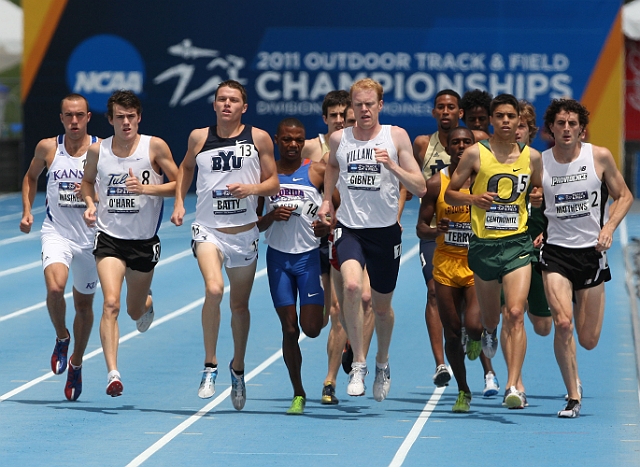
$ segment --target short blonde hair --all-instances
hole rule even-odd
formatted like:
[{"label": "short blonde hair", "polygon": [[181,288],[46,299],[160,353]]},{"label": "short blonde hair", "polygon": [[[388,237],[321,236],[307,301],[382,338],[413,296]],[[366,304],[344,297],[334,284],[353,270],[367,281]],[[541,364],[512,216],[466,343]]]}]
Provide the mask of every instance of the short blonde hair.
[{"label": "short blonde hair", "polygon": [[528,127],[529,133],[529,140],[526,144],[530,144],[534,139],[539,129],[536,125],[536,118],[535,109],[532,104],[525,100],[519,100],[519,110],[520,116],[526,123]]},{"label": "short blonde hair", "polygon": [[364,78],[357,81],[351,86],[350,91],[350,97],[353,101],[353,95],[355,91],[362,90],[371,90],[375,91],[379,100],[383,100],[383,88],[381,84],[374,80],[370,78]]}]

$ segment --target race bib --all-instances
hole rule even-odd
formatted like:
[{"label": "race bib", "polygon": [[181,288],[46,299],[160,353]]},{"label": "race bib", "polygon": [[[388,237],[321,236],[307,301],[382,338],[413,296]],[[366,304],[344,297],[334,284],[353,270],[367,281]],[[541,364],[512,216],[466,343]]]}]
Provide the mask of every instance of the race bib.
[{"label": "race bib", "polygon": [[213,211],[214,215],[226,215],[241,214],[247,212],[247,198],[240,199],[233,197],[228,190],[212,190],[213,204]]},{"label": "race bib", "polygon": [[490,209],[486,212],[485,221],[485,229],[490,230],[494,230],[515,231],[518,229],[519,221],[519,211],[517,205],[507,204],[493,204]]},{"label": "race bib", "polygon": [[444,243],[447,245],[465,248],[469,248],[469,239],[472,233],[471,224],[467,222],[449,222],[449,230],[444,235]]},{"label": "race bib", "polygon": [[64,208],[86,208],[86,204],[81,197],[80,192],[76,193],[76,182],[59,182],[58,187],[58,206]]},{"label": "race bib", "polygon": [[559,220],[563,220],[588,216],[590,208],[589,197],[587,191],[576,192],[578,193],[564,194],[559,194],[555,195],[555,199],[556,215]]},{"label": "race bib", "polygon": [[379,191],[381,183],[381,168],[380,164],[350,163],[347,167],[347,188],[351,190],[362,190]]},{"label": "race bib", "polygon": [[128,191],[125,187],[108,187],[107,192],[108,213],[139,213],[139,195]]}]

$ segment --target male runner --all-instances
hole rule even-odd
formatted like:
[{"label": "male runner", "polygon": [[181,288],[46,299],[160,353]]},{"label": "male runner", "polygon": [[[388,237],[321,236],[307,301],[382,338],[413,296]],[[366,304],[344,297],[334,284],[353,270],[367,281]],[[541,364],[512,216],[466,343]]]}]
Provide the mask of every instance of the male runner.
[{"label": "male runner", "polygon": [[[42,257],[47,295],[46,303],[57,337],[51,360],[52,371],[56,374],[62,374],[68,367],[67,380],[64,390],[65,397],[69,400],[76,401],[82,392],[82,381],[81,366],[93,323],[93,300],[98,278],[92,253],[94,229],[85,225],[82,215],[86,206],[79,193],[80,184],[83,176],[87,150],[99,138],[87,134],[87,125],[91,117],[86,99],[78,94],[70,94],[61,101],[60,119],[64,127],[64,134],[40,140],[22,184],[23,216],[20,223],[20,230],[24,233],[30,233],[34,220],[31,211],[37,190],[37,180],[43,170],[47,168],[47,210],[41,231]],[[70,268],[73,272],[73,299],[76,312],[73,327],[75,341],[72,355],[67,366],[67,358],[70,334],[66,326],[66,304],[64,296]]]},{"label": "male runner", "polygon": [[[581,408],[581,395],[577,383],[578,372],[574,338],[574,320],[579,343],[588,350],[594,349],[598,343],[603,323],[605,298],[604,282],[611,279],[606,254],[612,243],[614,232],[632,205],[633,199],[609,149],[582,142],[581,138],[588,123],[589,111],[574,99],[554,99],[545,112],[544,123],[555,140],[554,147],[545,151],[542,156],[545,208],[544,213],[547,220],[540,260],[545,290],[554,321],[554,351],[568,394],[567,406],[557,414],[561,418],[578,418]],[[613,197],[613,203],[608,207],[608,197]],[[571,301],[575,296],[575,306]]]},{"label": "male runner", "polygon": [[[526,232],[527,212],[526,198],[529,186],[539,187],[541,174],[540,155],[537,151],[515,141],[515,134],[519,120],[519,103],[513,95],[503,94],[496,97],[491,103],[490,118],[495,133],[488,139],[477,143],[465,151],[446,191],[445,202],[455,206],[471,205],[472,236],[469,247],[469,265],[474,273],[475,285],[483,319],[482,349],[487,357],[492,358],[497,350],[497,329],[500,319],[500,296],[503,288],[507,309],[504,320],[507,339],[502,339],[502,347],[508,370],[508,379],[504,402],[508,408],[525,408],[526,396],[515,388],[520,376],[526,350],[526,337],[523,318],[531,275],[531,263],[534,259],[532,241]],[[470,176],[472,181],[471,194],[460,193],[460,189]],[[541,203],[541,194],[537,190],[531,193],[532,202]]]},{"label": "male runner", "polygon": [[[324,179],[325,163],[301,159],[301,155],[305,142],[305,127],[298,119],[288,118],[280,121],[274,140],[279,150],[280,158],[276,163],[280,186],[278,195],[258,198],[258,214],[262,213],[266,201],[266,213],[260,217],[257,224],[260,231],[266,231],[265,238],[268,246],[266,259],[271,296],[282,326],[283,339],[282,344],[283,356],[294,390],[294,397],[287,414],[300,415],[304,412],[306,397],[301,378],[302,357],[299,345],[300,327],[307,336],[313,338],[318,336],[323,326],[324,293],[322,288],[319,245],[321,237],[329,232],[330,227],[317,221],[317,212],[322,200],[321,190]],[[298,294],[300,298],[300,316],[299,321],[296,307]]]},{"label": "male runner", "polygon": [[[120,302],[123,280],[127,283],[127,313],[135,320],[138,332],[146,332],[153,321],[154,313],[150,289],[154,269],[159,260],[161,248],[157,234],[163,209],[163,197],[173,196],[177,171],[170,149],[161,138],[138,134],[138,126],[141,119],[142,106],[138,97],[131,91],[116,91],[109,98],[107,104],[109,122],[114,128],[114,135],[89,147],[81,192],[87,206],[83,216],[87,226],[97,225],[93,251],[104,297],[103,312],[100,324],[100,333],[108,374],[107,394],[113,397],[122,395],[123,387],[117,365],[119,330],[117,319],[120,311]],[[164,176],[170,181],[165,183]]]},{"label": "male runner", "polygon": [[490,112],[490,105],[493,97],[487,92],[476,89],[466,92],[463,96],[460,102],[460,106],[464,113],[462,118],[465,125],[472,130],[479,130],[489,134]]},{"label": "male runner", "polygon": [[[466,379],[465,355],[462,331],[464,325],[467,334],[472,340],[467,345],[467,354],[470,360],[477,359],[481,352],[479,345],[474,348],[469,344],[475,342],[479,343],[482,330],[479,307],[475,292],[473,273],[469,268],[467,259],[469,238],[471,234],[470,211],[469,206],[450,207],[444,200],[445,190],[464,150],[475,143],[472,131],[464,127],[454,129],[448,133],[447,151],[451,156],[451,164],[427,181],[427,193],[422,199],[416,231],[419,237],[435,239],[437,243],[433,259],[433,273],[440,317],[445,333],[445,350],[455,378],[458,383],[458,397],[453,407],[453,412],[469,412],[472,395]],[[435,214],[437,221],[437,228],[429,227]],[[469,180],[461,189],[468,193]]]},{"label": "male runner", "polygon": [[278,194],[279,186],[272,140],[265,131],[242,123],[241,119],[248,107],[245,89],[238,81],[228,80],[218,86],[213,103],[217,125],[193,130],[189,138],[187,152],[179,170],[174,208],[171,220],[177,226],[182,225],[185,213],[184,200],[193,179],[196,165],[198,169],[196,188],[196,218],[192,226],[192,247],[205,283],[205,300],[202,310],[202,321],[205,351],[204,370],[198,394],[202,398],[210,398],[214,395],[218,364],[216,352],[220,322],[220,306],[224,292],[224,282],[221,270],[224,265],[230,284],[231,325],[234,342],[234,356],[229,365],[232,385],[231,402],[236,410],[242,410],[246,401],[246,389],[244,381],[244,362],[250,323],[249,298],[255,275],[259,235],[256,210],[258,197]]},{"label": "male runner", "polygon": [[344,90],[334,90],[326,94],[322,104],[322,117],[324,122],[327,126],[327,133],[320,134],[316,137],[306,141],[302,153],[302,159],[309,159],[314,162],[319,162],[329,151],[329,137],[335,132],[345,127],[345,110],[349,107],[350,103],[349,93]]},{"label": "male runner", "polygon": [[330,153],[325,176],[325,193],[318,217],[329,225],[334,214],[331,196],[337,183],[340,192],[341,204],[337,214],[337,223],[334,233],[338,258],[344,283],[343,313],[354,356],[347,393],[353,396],[362,396],[365,392],[364,379],[367,373],[363,337],[362,284],[365,264],[369,274],[372,292],[372,306],[375,314],[378,348],[373,395],[379,402],[386,398],[391,384],[388,356],[394,317],[391,301],[399,269],[401,250],[401,230],[397,220],[400,182],[410,191],[421,198],[425,193],[425,182],[411,152],[411,143],[405,130],[398,127],[379,124],[379,114],[383,106],[383,90],[380,84],[368,78],[353,83],[350,94],[357,123],[354,127],[335,132],[330,138]]}]

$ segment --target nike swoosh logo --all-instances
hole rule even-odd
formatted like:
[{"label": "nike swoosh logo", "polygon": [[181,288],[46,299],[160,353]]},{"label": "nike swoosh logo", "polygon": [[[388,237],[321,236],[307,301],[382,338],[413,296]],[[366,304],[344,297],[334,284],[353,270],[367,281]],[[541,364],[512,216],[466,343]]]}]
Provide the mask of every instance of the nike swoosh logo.
[{"label": "nike swoosh logo", "polygon": [[237,140],[236,143],[239,144],[246,143],[247,140]]},{"label": "nike swoosh logo", "polygon": [[525,254],[527,255],[519,256],[519,259],[524,259],[528,257],[529,255],[530,254]]},{"label": "nike swoosh logo", "polygon": [[517,171],[521,170],[521,168],[517,168],[516,170],[514,167],[513,172],[517,172]]},{"label": "nike swoosh logo", "polygon": [[319,294],[320,293],[316,293],[312,294],[308,293],[308,297],[313,297]]},{"label": "nike swoosh logo", "polygon": [[375,146],[379,146],[385,143],[381,142],[377,142],[379,143],[375,143]]},{"label": "nike swoosh logo", "polygon": [[303,178],[293,178],[292,181],[295,182],[303,180]]}]

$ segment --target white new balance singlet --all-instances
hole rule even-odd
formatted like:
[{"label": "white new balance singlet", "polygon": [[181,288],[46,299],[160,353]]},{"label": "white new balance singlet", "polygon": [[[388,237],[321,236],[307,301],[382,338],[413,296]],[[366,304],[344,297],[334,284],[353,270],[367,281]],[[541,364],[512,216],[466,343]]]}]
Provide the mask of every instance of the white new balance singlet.
[{"label": "white new balance singlet", "polygon": [[564,164],[559,163],[555,160],[552,149],[547,150],[542,153],[543,170],[542,183],[544,191],[545,207],[544,214],[548,221],[545,233],[545,241],[551,244],[568,248],[583,248],[596,246],[601,229],[608,219],[608,191],[607,187],[596,174],[593,156],[593,149],[591,143],[582,143],[579,156],[574,161]]},{"label": "white new balance singlet", "polygon": [[233,183],[250,184],[260,184],[260,160],[258,151],[254,144],[252,137],[252,129],[251,125],[246,125],[238,136],[230,138],[222,138],[217,135],[216,126],[210,127],[207,139],[202,149],[196,156],[198,171],[196,187],[197,198],[195,223],[211,228],[233,227],[246,225],[257,221],[257,196],[253,195],[240,199],[233,197],[226,186]]},{"label": "white new balance singlet", "polygon": [[267,213],[281,206],[296,207],[288,221],[274,221],[266,231],[265,236],[266,243],[272,248],[285,253],[301,253],[312,250],[318,247],[320,243],[320,238],[315,236],[311,224],[317,218],[316,214],[322,201],[322,197],[318,190],[309,179],[309,169],[312,165],[309,159],[303,161],[300,168],[290,175],[279,174],[280,190],[277,195],[265,197]]},{"label": "white new balance singlet", "polygon": [[341,204],[337,213],[337,219],[345,226],[351,228],[374,228],[391,226],[397,222],[399,190],[399,180],[382,164],[375,161],[375,148],[385,148],[388,152],[391,159],[398,163],[397,152],[391,136],[391,125],[383,125],[380,131],[372,140],[365,141],[355,140],[352,127],[344,129],[336,155],[340,168],[340,175],[337,183],[341,199]]},{"label": "white new balance singlet", "polygon": [[[70,240],[82,248],[92,245],[95,232],[93,228],[87,227],[83,219],[83,214],[86,206],[80,194],[76,190],[76,184],[81,183],[84,172],[84,167],[86,159],[86,151],[82,156],[74,157],[67,152],[64,143],[65,135],[57,135],[57,147],[53,161],[47,172],[46,203],[46,215],[42,227],[41,234],[56,233]],[[97,142],[98,138],[90,135],[91,144]]]},{"label": "white new balance singlet", "polygon": [[150,159],[150,146],[151,136],[141,135],[134,153],[126,158],[118,157],[112,151],[112,137],[101,141],[98,165],[98,177],[100,181],[97,185],[99,201],[97,212],[97,226],[98,230],[116,238],[134,240],[141,240],[153,238],[156,234],[161,221],[164,201],[160,196],[139,195],[128,191],[125,184],[130,168],[142,184],[151,184],[158,185],[164,183],[163,175],[156,173],[152,166]]}]

